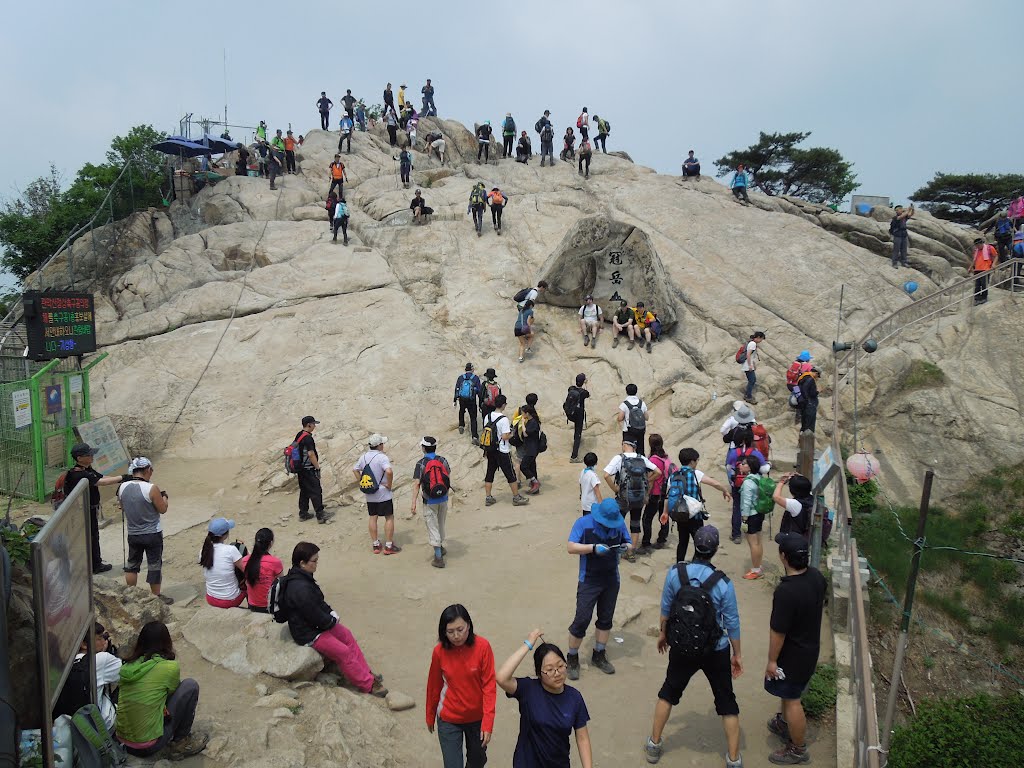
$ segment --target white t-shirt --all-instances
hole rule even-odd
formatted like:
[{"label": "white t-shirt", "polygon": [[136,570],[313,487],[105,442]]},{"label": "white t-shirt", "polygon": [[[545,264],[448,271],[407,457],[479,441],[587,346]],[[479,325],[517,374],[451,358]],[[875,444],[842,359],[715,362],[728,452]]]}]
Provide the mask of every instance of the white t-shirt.
[{"label": "white t-shirt", "polygon": [[521,310],[525,305],[526,301],[532,301],[536,304],[537,299],[539,295],[539,292],[537,288],[531,288],[528,292],[523,300],[517,304],[517,308]]},{"label": "white t-shirt", "polygon": [[593,468],[585,468],[580,475],[579,481],[581,489],[581,508],[584,513],[590,513],[592,506],[599,501],[595,490],[600,484],[600,479]]},{"label": "white t-shirt", "polygon": [[486,417],[488,423],[494,422],[498,438],[498,451],[505,454],[510,454],[510,446],[507,440],[503,439],[502,435],[511,434],[511,423],[508,417],[498,411],[494,411]]},{"label": "white t-shirt", "polygon": [[785,506],[787,512],[794,517],[799,515],[803,510],[801,503],[795,499],[787,499]]},{"label": "white t-shirt", "polygon": [[746,344],[746,359],[742,366],[744,372],[752,370],[750,366],[751,361],[758,361],[759,359],[757,352],[757,344],[752,340]]},{"label": "white t-shirt", "polygon": [[240,593],[235,564],[242,557],[238,549],[234,545],[223,543],[214,543],[213,568],[203,568],[203,574],[206,581],[206,593],[211,597],[223,600],[235,600]]},{"label": "white t-shirt", "polygon": [[[623,458],[633,458],[639,455],[636,453],[616,454],[604,469],[605,473],[611,476],[616,476],[621,468]],[[658,467],[651,462],[645,455],[643,458],[648,469],[652,471],[660,471]]]},{"label": "white t-shirt", "polygon": [[[107,652],[98,652],[96,656],[96,684],[99,710],[108,729],[113,730],[116,717],[116,709],[110,697],[111,687],[116,687],[119,683],[119,675],[123,660]],[[84,657],[84,653],[78,653],[76,657],[76,662]]]},{"label": "white t-shirt", "polygon": [[364,494],[364,500],[368,502],[383,502],[393,499],[392,489],[385,487],[386,475],[387,470],[393,468],[388,457],[384,452],[375,449],[371,449],[362,455],[353,467],[355,472],[362,473],[365,466],[369,463],[370,469],[377,481],[379,486],[377,491],[371,494]]},{"label": "white t-shirt", "polygon": [[580,309],[578,313],[580,317],[589,322],[596,322],[604,315],[599,305],[593,304],[589,305],[585,304]]},{"label": "white t-shirt", "polygon": [[627,396],[622,403],[620,403],[619,409],[624,415],[622,423],[622,430],[624,433],[629,431],[629,409],[626,404],[636,405],[639,402],[642,413],[647,414],[648,408],[645,402],[637,396]]}]

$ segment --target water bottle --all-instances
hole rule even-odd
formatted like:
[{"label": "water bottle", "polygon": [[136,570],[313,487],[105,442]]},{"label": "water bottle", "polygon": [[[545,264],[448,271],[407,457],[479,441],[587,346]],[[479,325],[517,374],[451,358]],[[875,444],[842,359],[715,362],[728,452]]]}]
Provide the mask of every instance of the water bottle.
[{"label": "water bottle", "polygon": [[712,401],[714,404],[717,399],[717,390],[715,390],[714,392],[713,390]]}]

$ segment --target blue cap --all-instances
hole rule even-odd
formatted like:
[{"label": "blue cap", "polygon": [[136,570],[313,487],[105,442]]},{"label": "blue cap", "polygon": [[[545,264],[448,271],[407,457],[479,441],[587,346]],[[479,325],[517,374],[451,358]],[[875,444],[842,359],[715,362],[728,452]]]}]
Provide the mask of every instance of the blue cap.
[{"label": "blue cap", "polygon": [[812,356],[808,350],[802,350],[797,359],[798,361],[803,362],[807,362],[812,360]]},{"label": "blue cap", "polygon": [[595,522],[609,528],[618,528],[623,519],[618,503],[614,498],[607,498],[591,506],[591,515]]},{"label": "blue cap", "polygon": [[208,531],[215,536],[223,536],[231,529],[235,527],[235,521],[219,517],[211,520],[208,526]]}]

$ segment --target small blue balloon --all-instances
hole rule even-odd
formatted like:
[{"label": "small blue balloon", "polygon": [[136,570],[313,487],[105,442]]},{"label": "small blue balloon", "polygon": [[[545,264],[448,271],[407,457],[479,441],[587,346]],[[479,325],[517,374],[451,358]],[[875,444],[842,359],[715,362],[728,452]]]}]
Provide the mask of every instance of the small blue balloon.
[{"label": "small blue balloon", "polygon": [[903,288],[908,295],[912,295],[919,288],[918,284],[914,281],[908,281],[904,283]]}]

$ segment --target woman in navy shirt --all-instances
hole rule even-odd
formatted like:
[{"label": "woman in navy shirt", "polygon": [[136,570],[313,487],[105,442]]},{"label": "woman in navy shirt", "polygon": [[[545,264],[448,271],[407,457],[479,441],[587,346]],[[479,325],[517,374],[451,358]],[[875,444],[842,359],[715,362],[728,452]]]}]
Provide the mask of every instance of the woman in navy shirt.
[{"label": "woman in navy shirt", "polygon": [[[521,647],[504,662],[496,674],[497,684],[505,691],[507,696],[518,700],[521,718],[519,735],[513,758],[513,768],[570,768],[569,736],[574,731],[582,768],[592,768],[592,752],[587,724],[589,716],[583,697],[577,689],[566,685],[567,666],[563,652],[555,645],[541,641],[543,632],[536,628],[528,636]],[[525,657],[532,651],[537,678],[514,677],[514,673]]]}]

